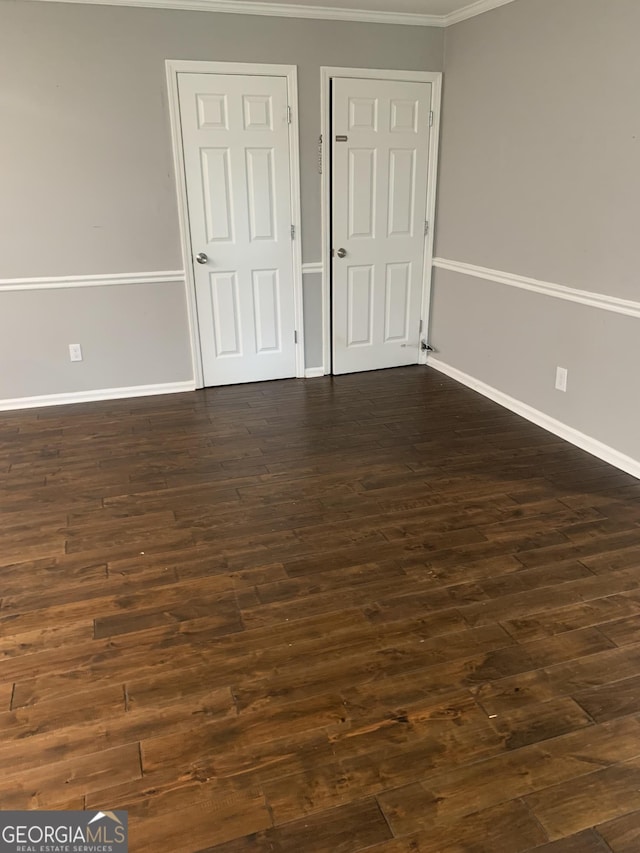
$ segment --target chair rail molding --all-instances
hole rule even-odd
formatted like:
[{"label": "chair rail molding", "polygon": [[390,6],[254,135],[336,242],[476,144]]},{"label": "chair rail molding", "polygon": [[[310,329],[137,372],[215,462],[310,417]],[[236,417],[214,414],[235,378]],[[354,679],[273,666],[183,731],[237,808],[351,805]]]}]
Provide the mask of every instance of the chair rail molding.
[{"label": "chair rail molding", "polygon": [[640,318],[640,302],[619,298],[596,292],[587,291],[563,285],[478,266],[469,263],[453,261],[437,257],[433,261],[434,268],[444,270],[479,279],[486,280],[528,291],[632,317]]},{"label": "chair rail molding", "polygon": [[59,289],[121,285],[152,284],[175,282],[184,283],[185,275],[183,270],[165,271],[112,273],[101,275],[92,274],[83,276],[77,275],[48,277],[18,278],[12,278],[0,279],[0,292],[13,292],[17,291]]}]

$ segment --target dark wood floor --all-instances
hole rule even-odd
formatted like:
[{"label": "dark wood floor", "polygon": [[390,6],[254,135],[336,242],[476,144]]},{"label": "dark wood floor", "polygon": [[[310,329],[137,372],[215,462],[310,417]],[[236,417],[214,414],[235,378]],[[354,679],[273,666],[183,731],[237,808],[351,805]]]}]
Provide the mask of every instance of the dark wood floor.
[{"label": "dark wood floor", "polygon": [[191,394],[0,414],[0,767],[0,809],[128,809],[133,853],[268,853],[410,853],[521,853],[636,853],[640,848],[640,483],[424,367],[379,373],[208,390]]}]

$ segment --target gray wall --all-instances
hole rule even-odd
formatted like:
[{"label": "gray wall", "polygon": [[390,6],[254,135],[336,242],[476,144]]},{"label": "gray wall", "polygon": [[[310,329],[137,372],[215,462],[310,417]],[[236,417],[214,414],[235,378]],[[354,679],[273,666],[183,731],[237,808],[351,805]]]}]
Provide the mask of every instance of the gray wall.
[{"label": "gray wall", "polygon": [[443,31],[429,28],[163,10],[0,0],[0,50],[1,108],[0,161],[15,165],[2,179],[0,278],[175,269],[181,268],[171,146],[169,135],[164,60],[183,59],[297,64],[299,76],[304,261],[320,261],[320,184],[317,169],[317,141],[320,125],[320,65],[442,70]]},{"label": "gray wall", "polygon": [[323,306],[322,293],[322,273],[310,273],[303,276],[304,326],[305,361],[307,368],[314,367],[321,367],[323,363],[323,338],[322,315]]},{"label": "gray wall", "polygon": [[[191,377],[191,359],[188,337],[175,331],[187,329],[186,307],[183,284],[172,282],[155,284],[116,285],[48,290],[26,290],[0,293],[2,333],[0,337],[0,365],[12,367],[2,370],[1,381],[3,399],[25,397],[25,387],[31,396],[63,393],[180,382]],[[79,343],[83,346],[83,362],[69,362],[67,343]]]},{"label": "gray wall", "polygon": [[[636,0],[520,0],[447,29],[445,40],[445,78],[436,256],[640,302],[640,112],[638,108],[640,5]],[[636,459],[640,459],[640,399],[637,374],[640,352],[640,321],[634,319],[438,269],[434,284],[431,342],[438,350],[437,358]],[[554,390],[555,366],[569,367],[569,389],[566,395]]]},{"label": "gray wall", "polygon": [[[173,270],[182,268],[167,103],[164,61],[169,58],[292,64],[299,66],[303,261],[320,261],[320,179],[317,173],[317,138],[320,127],[320,65],[442,70],[444,32],[427,28],[102,6],[0,0],[0,234],[0,279]],[[21,330],[29,359],[18,358],[8,346],[0,348],[0,399],[75,390],[190,379],[192,366],[183,356],[188,339],[185,308],[176,304],[177,284],[172,302],[150,286],[145,293],[145,306],[158,325],[142,323],[137,338],[125,332],[137,299],[118,287],[108,288],[98,321],[104,343],[82,364],[53,369],[69,342],[88,344],[97,324],[84,322],[88,315],[79,290],[15,297],[0,293],[0,342]],[[309,356],[316,358],[318,330],[309,319]],[[305,284],[312,317],[316,317],[316,297]],[[68,316],[76,317],[74,341],[65,325]]]}]

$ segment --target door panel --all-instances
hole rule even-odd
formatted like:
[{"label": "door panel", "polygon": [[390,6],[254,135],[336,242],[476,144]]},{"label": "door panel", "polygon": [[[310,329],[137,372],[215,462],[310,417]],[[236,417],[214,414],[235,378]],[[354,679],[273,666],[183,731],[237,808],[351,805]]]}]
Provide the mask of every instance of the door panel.
[{"label": "door panel", "polygon": [[399,264],[388,264],[386,268],[385,307],[385,333],[384,342],[405,341],[409,336],[409,318],[411,283],[411,273],[412,267],[411,263],[401,263]]},{"label": "door panel", "polygon": [[347,320],[348,332],[348,346],[355,347],[372,344],[372,331],[371,322],[373,315],[373,267],[369,266],[361,267],[350,266],[348,272],[348,316]]},{"label": "door panel", "polygon": [[177,74],[190,230],[193,257],[203,252],[208,258],[204,264],[194,262],[198,319],[205,385],[215,385],[292,377],[296,374],[294,277],[290,230],[291,222],[290,167],[287,78],[281,77],[189,73]]},{"label": "door panel", "polygon": [[218,358],[229,356],[242,355],[242,341],[240,329],[240,322],[237,277],[235,273],[228,273],[218,274],[210,273],[211,303],[214,328],[215,351]]},{"label": "door panel", "polygon": [[[333,373],[346,373],[412,364],[419,361],[421,304],[422,300],[431,98],[431,83],[333,78],[332,209],[332,241]],[[339,247],[347,250],[344,259],[335,255]]]}]

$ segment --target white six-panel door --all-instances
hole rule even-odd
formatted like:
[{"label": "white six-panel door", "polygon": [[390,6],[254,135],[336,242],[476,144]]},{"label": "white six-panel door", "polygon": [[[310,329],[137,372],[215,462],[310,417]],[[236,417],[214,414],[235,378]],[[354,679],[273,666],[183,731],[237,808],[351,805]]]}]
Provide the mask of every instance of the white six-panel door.
[{"label": "white six-panel door", "polygon": [[337,78],[333,80],[332,151],[332,247],[333,373],[337,374],[416,364],[420,354],[420,320],[423,284],[431,98],[432,84],[419,82]]},{"label": "white six-panel door", "polygon": [[180,121],[204,385],[218,385],[292,377],[296,375],[295,312],[293,262],[291,244],[291,197],[287,78],[280,77],[206,73],[178,73]]}]

